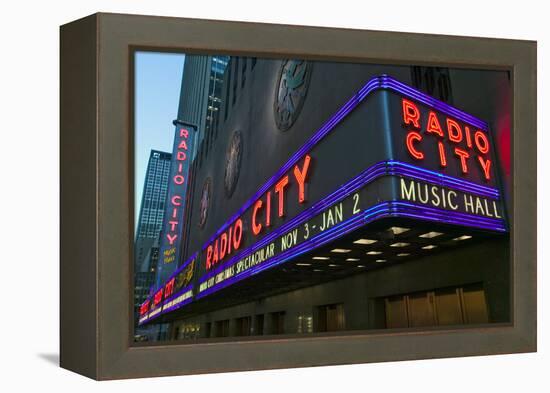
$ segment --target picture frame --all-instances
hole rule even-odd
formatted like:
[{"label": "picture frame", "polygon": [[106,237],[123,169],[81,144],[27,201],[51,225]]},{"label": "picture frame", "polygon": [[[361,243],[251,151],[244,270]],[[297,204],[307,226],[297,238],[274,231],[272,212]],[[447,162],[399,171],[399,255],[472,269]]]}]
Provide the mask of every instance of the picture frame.
[{"label": "picture frame", "polygon": [[[98,380],[329,365],[528,352],[536,351],[536,207],[536,42],[512,40],[219,21],[164,17],[98,13],[62,26],[60,30],[61,155],[60,360],[61,367]],[[459,329],[431,329],[330,333],[308,337],[235,338],[205,342],[135,345],[132,335],[132,252],[134,219],[133,206],[133,73],[131,57],[136,50],[193,53],[209,52],[281,58],[286,57],[365,63],[436,65],[510,71],[512,85],[512,214],[509,218],[511,238],[512,322]]]}]

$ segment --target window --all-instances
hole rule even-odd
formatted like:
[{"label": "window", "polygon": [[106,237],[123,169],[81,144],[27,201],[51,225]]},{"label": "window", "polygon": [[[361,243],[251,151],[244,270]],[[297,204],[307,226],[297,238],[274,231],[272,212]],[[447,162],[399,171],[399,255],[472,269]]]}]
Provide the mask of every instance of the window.
[{"label": "window", "polygon": [[271,334],[284,334],[285,312],[283,311],[279,311],[281,312],[274,312],[270,314],[271,318]]},{"label": "window", "polygon": [[262,314],[260,314],[255,316],[254,334],[257,335],[263,335],[264,333],[264,315]]},{"label": "window", "polygon": [[344,308],[342,302],[337,304],[323,305],[318,307],[318,331],[323,332],[336,331],[345,329],[345,321]]},{"label": "window", "polygon": [[417,88],[424,91],[428,94],[445,102],[452,103],[452,92],[449,72],[449,68],[439,67],[431,67],[411,66],[411,73],[413,85]]},{"label": "window", "polygon": [[215,337],[228,337],[229,335],[229,320],[222,320],[220,321],[216,321],[215,324]]},{"label": "window", "polygon": [[205,331],[204,333],[206,338],[208,338],[212,337],[212,324],[211,322],[207,322],[205,325]]},{"label": "window", "polygon": [[249,336],[251,333],[251,318],[252,317],[248,316],[247,317],[237,318],[236,320],[236,324],[235,335],[240,336]]},{"label": "window", "polygon": [[488,323],[488,315],[484,289],[480,283],[461,287],[446,288],[388,297],[384,299],[386,328],[398,328],[432,326]]},{"label": "window", "polygon": [[195,323],[187,323],[180,325],[177,329],[177,338],[178,340],[189,339],[195,339],[199,337],[200,333],[200,325]]},{"label": "window", "polygon": [[298,324],[297,329],[297,333],[301,334],[306,333],[312,333],[313,331],[313,319],[311,315],[299,315],[297,319]]}]

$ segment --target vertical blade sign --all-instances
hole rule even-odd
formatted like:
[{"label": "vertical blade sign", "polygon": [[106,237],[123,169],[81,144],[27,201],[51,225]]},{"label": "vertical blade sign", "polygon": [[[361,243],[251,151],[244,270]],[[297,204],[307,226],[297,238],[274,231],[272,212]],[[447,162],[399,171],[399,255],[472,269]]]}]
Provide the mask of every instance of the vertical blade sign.
[{"label": "vertical blade sign", "polygon": [[193,138],[192,131],[188,128],[177,125],[175,133],[174,144],[170,172],[162,231],[161,232],[159,256],[157,271],[157,287],[162,283],[174,272],[177,267],[180,256],[181,244],[184,224],[183,220],[186,206],[186,195],[188,182],[191,153],[193,149]]}]

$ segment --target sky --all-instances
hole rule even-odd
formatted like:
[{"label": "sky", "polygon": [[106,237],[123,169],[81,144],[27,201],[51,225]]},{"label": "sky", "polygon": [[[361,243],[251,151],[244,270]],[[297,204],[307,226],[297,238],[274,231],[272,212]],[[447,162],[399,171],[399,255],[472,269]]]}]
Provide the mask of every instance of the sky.
[{"label": "sky", "polygon": [[135,219],[134,227],[136,227],[143,190],[144,178],[151,149],[171,152],[174,135],[174,128],[172,121],[176,119],[177,115],[184,61],[185,55],[151,52],[137,52],[135,58],[135,160],[135,191],[134,199]]}]

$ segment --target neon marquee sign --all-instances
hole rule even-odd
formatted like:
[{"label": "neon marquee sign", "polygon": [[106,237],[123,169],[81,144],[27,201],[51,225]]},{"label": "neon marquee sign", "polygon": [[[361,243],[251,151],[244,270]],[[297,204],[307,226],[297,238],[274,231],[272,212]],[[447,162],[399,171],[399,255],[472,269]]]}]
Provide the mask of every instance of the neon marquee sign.
[{"label": "neon marquee sign", "polygon": [[[302,204],[306,202],[306,183],[308,179],[311,157],[310,155],[306,154],[301,165],[295,165],[291,173],[283,176],[277,181],[272,189],[268,191],[261,197],[256,200],[249,212],[250,217],[246,220],[250,225],[250,232],[255,238],[272,225],[272,221],[276,219],[284,220],[285,216],[285,207],[286,199],[290,197],[288,190],[289,182],[295,183],[297,187],[297,191],[295,196],[297,203]],[[204,253],[206,269],[209,270],[239,250],[243,242],[243,218],[239,217],[218,237],[206,247]]]}]

